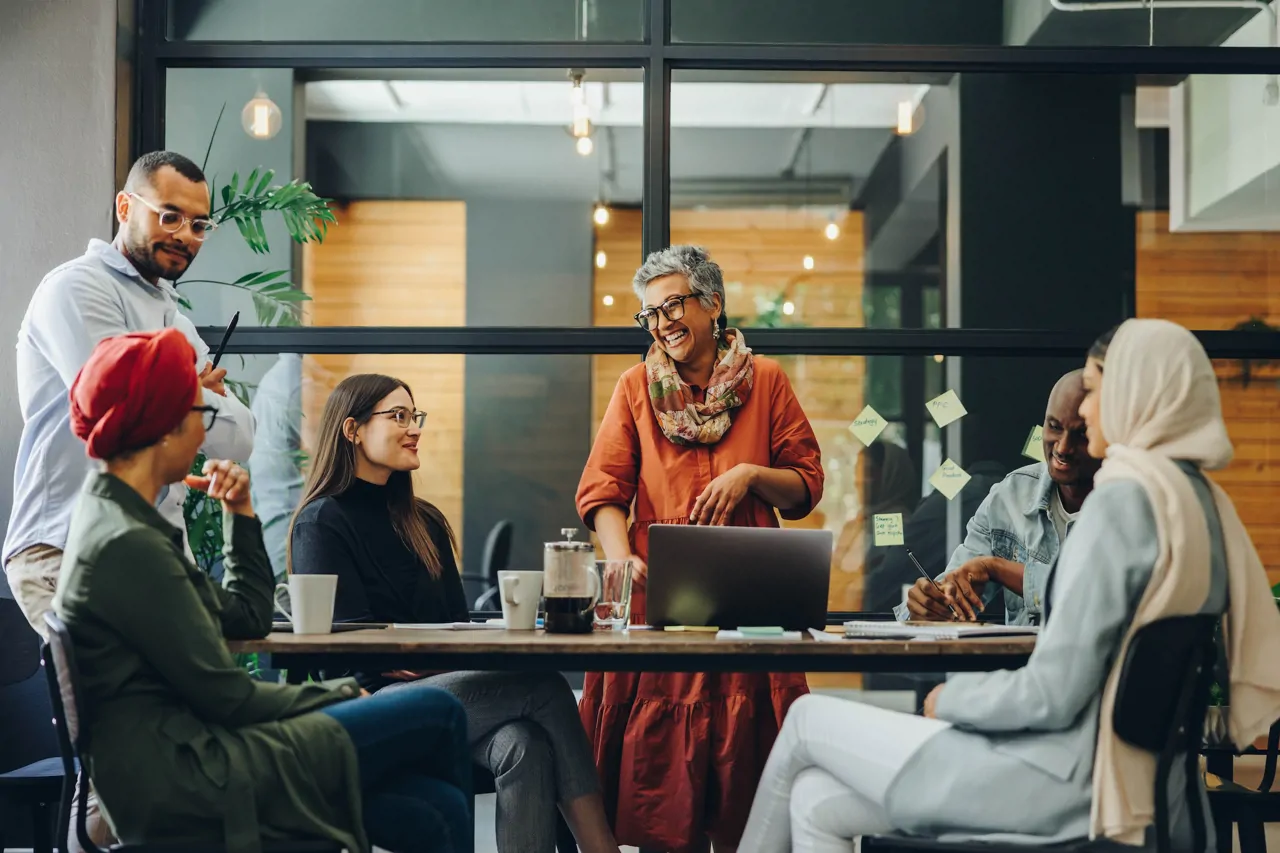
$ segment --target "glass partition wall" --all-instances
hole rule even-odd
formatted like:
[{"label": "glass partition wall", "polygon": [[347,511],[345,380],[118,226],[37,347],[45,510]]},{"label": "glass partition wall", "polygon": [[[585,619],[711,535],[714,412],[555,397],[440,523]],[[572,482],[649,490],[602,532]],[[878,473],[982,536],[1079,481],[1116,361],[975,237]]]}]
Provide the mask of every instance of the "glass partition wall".
[{"label": "glass partition wall", "polygon": [[[883,0],[779,4],[720,0],[562,0],[377,4],[141,0],[136,150],[169,147],[208,160],[219,184],[259,166],[311,182],[336,216],[323,243],[298,246],[268,227],[268,254],[252,254],[234,232],[215,234],[180,287],[210,341],[241,311],[226,364],[259,415],[264,454],[253,470],[288,516],[327,391],[349,372],[387,372],[408,380],[428,414],[418,490],[445,510],[460,534],[463,570],[476,573],[487,532],[502,519],[515,523],[514,567],[537,567],[541,544],[577,522],[572,496],[616,379],[643,356],[649,339],[631,319],[639,305],[630,281],[645,253],[676,242],[704,245],[724,270],[729,318],[757,353],[781,362],[820,439],[827,493],[802,525],[834,532],[830,612],[889,609],[914,576],[896,546],[876,545],[872,516],[901,512],[909,546],[939,571],[989,485],[1035,456],[1027,441],[1056,378],[1077,366],[1095,336],[1130,316],[1167,317],[1197,331],[1215,358],[1237,460],[1216,478],[1232,493],[1275,581],[1280,581],[1280,530],[1267,510],[1277,496],[1280,333],[1280,112],[1274,18],[1247,10],[1068,11],[1041,4]],[[291,293],[282,306],[233,282],[253,270],[281,271]],[[925,403],[954,390],[968,415],[939,427]],[[952,498],[939,491],[934,474],[949,459],[972,479]],[[870,408],[884,428],[873,436],[858,428]]]}]

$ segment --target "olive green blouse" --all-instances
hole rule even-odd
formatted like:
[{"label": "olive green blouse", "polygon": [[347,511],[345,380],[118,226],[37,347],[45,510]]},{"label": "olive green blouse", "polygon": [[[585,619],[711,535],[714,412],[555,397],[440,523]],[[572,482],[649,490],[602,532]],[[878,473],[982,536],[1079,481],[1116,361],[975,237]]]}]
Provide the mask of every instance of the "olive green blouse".
[{"label": "olive green blouse", "polygon": [[221,589],[184,556],[182,535],[128,484],[106,473],[90,475],[73,514],[54,606],[70,631],[81,676],[81,692],[91,740],[87,758],[92,780],[112,829],[123,843],[166,840],[223,842],[228,850],[258,852],[262,839],[329,838],[357,853],[370,849],[362,827],[358,765],[354,746],[340,723],[316,710],[359,695],[353,679],[298,686],[256,681],[235,663],[224,640],[265,637],[272,621],[274,580],[257,519],[225,513],[224,580]]}]

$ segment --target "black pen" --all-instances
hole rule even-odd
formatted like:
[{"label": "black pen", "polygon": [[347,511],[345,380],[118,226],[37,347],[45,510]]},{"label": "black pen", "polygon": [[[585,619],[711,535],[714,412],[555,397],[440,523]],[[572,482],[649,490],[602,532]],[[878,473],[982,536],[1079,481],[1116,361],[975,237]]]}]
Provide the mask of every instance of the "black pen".
[{"label": "black pen", "polygon": [[234,331],[238,323],[240,312],[236,311],[233,315],[225,331],[212,361],[212,369],[217,369],[219,363],[231,335]]},{"label": "black pen", "polygon": [[906,553],[913,564],[918,571],[938,592],[957,621],[962,621],[959,613],[950,603],[946,601],[946,595],[941,588],[936,582],[926,571],[909,548],[907,548]]}]

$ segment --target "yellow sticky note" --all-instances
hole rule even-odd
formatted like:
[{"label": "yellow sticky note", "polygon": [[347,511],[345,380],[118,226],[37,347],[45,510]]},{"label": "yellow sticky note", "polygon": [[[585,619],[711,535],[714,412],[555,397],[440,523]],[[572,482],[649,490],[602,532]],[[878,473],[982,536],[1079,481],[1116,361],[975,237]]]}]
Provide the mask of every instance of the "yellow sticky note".
[{"label": "yellow sticky note", "polygon": [[891,514],[877,514],[873,515],[874,537],[875,546],[905,545],[903,519],[902,513],[893,513]]},{"label": "yellow sticky note", "polygon": [[869,404],[858,414],[854,421],[848,428],[863,445],[870,446],[886,427],[888,423]]},{"label": "yellow sticky note", "polygon": [[967,411],[953,389],[925,403],[927,409],[939,427],[944,427],[965,416]]},{"label": "yellow sticky note", "polygon": [[1022,455],[1035,461],[1044,462],[1046,461],[1044,453],[1043,438],[1043,427],[1039,425],[1033,427],[1023,448]]},{"label": "yellow sticky note", "polygon": [[961,467],[948,458],[932,475],[929,482],[950,501],[964,488],[971,478]]}]

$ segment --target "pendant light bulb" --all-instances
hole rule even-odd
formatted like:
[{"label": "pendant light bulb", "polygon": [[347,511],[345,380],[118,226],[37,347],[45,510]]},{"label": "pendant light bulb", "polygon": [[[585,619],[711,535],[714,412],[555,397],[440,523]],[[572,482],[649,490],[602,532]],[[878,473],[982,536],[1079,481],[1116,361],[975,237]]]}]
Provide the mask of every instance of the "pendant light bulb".
[{"label": "pendant light bulb", "polygon": [[591,155],[594,149],[594,144],[592,140],[589,136],[582,136],[577,139],[576,146],[576,150],[578,154],[585,157]]},{"label": "pendant light bulb", "polygon": [[596,253],[595,260],[595,264],[597,268],[602,269],[606,267],[607,263],[607,254],[602,250]]},{"label": "pendant light bulb", "polygon": [[824,233],[827,239],[834,241],[839,237],[840,233],[839,225],[833,219],[825,226]]},{"label": "pendant light bulb", "polygon": [[242,125],[247,135],[254,139],[265,140],[275,137],[282,127],[282,114],[280,108],[267,96],[263,90],[259,89],[253,98],[245,106],[242,111]]},{"label": "pendant light bulb", "polygon": [[810,255],[805,255],[802,262],[804,269],[810,271],[814,269],[815,265],[814,258]]},{"label": "pendant light bulb", "polygon": [[597,226],[603,226],[607,224],[610,218],[610,214],[608,208],[598,202],[593,211],[593,220]]}]

